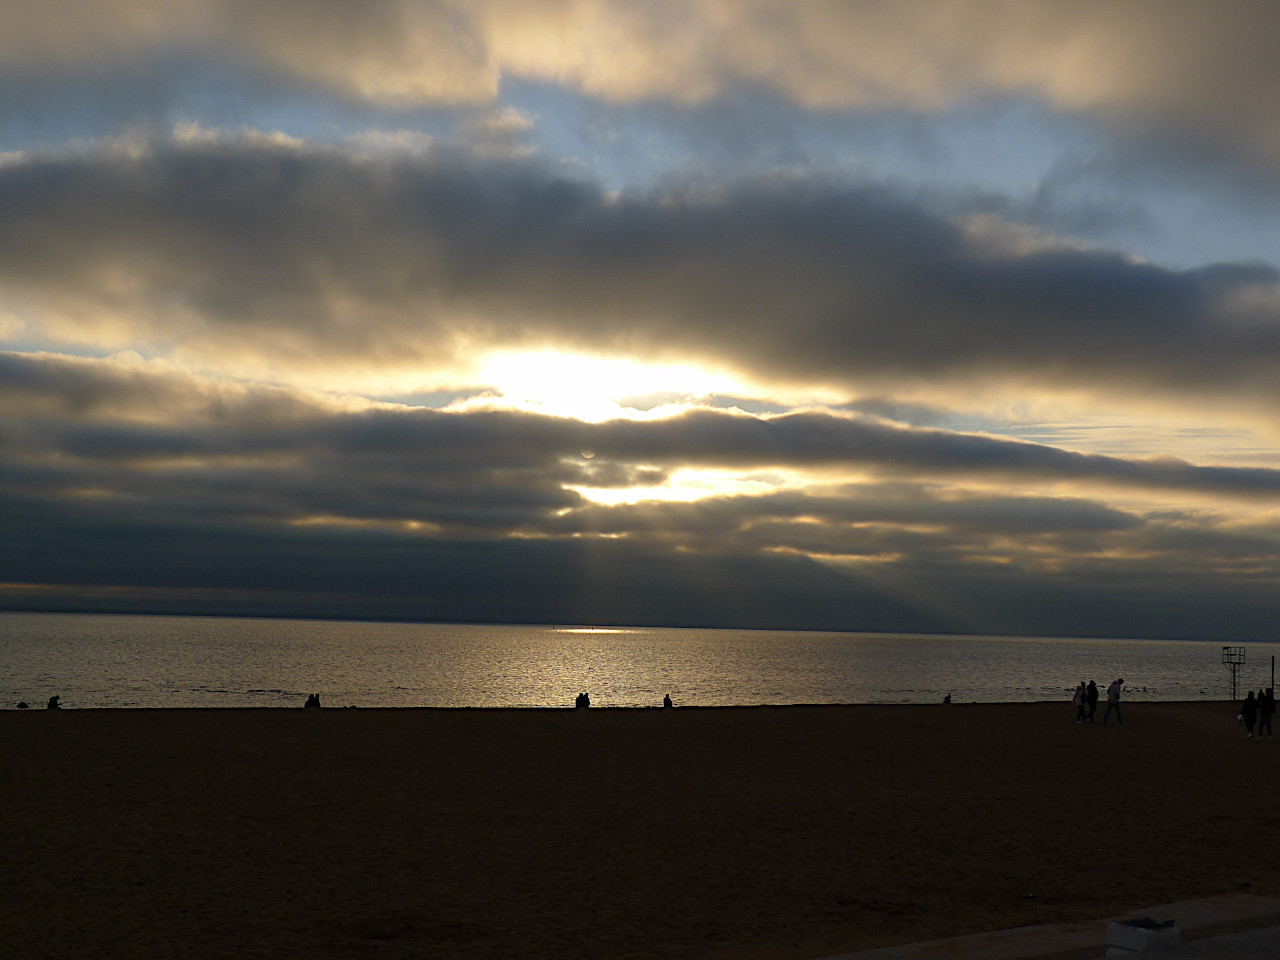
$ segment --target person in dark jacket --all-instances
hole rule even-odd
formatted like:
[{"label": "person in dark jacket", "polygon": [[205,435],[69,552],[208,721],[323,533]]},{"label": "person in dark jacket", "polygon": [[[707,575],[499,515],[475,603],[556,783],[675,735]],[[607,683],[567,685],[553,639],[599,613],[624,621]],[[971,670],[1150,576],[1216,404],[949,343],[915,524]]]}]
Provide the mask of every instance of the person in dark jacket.
[{"label": "person in dark jacket", "polygon": [[1099,697],[1099,692],[1096,683],[1091,679],[1086,687],[1087,703],[1088,708],[1086,720],[1093,723]]},{"label": "person in dark jacket", "polygon": [[1272,721],[1275,711],[1275,701],[1273,688],[1267,688],[1261,695],[1259,699],[1259,719],[1258,734],[1261,738],[1264,733],[1269,740],[1272,736]]},{"label": "person in dark jacket", "polygon": [[1251,740],[1255,738],[1254,732],[1258,714],[1258,702],[1253,691],[1250,690],[1241,707],[1241,716],[1247,731],[1247,739]]}]

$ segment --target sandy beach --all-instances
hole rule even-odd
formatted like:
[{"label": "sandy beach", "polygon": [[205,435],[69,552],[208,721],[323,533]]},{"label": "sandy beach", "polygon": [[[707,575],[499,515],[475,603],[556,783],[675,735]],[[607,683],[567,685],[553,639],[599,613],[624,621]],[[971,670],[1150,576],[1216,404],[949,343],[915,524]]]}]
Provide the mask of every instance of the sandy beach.
[{"label": "sandy beach", "polygon": [[1070,704],[879,706],[587,711],[289,710],[0,711],[0,941],[12,957],[187,958],[672,958],[804,960],[856,949],[1038,923],[1096,919],[1145,906],[1226,892],[1280,893],[1280,867],[1273,855],[1280,814],[1280,742],[1247,742],[1229,703],[1125,703],[1125,726],[1075,725]]}]

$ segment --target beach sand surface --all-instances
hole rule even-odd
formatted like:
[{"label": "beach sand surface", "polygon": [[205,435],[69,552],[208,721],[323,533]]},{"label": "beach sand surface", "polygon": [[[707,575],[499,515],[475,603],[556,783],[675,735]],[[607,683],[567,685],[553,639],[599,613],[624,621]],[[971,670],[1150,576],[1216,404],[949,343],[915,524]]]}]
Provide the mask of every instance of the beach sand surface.
[{"label": "beach sand surface", "polygon": [[12,957],[176,958],[665,958],[801,960],[878,946],[1033,924],[1094,920],[1149,906],[1226,892],[1280,893],[1280,742],[1247,742],[1230,703],[1125,703],[1125,725],[1075,724],[1070,704],[785,707],[653,710],[83,710],[0,712],[0,949]]}]

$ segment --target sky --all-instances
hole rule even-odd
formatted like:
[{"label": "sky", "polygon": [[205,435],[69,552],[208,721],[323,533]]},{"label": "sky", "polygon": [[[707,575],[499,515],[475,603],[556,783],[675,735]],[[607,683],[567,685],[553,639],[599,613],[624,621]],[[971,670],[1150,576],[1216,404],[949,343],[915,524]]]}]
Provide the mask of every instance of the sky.
[{"label": "sky", "polygon": [[651,0],[48,0],[0,0],[0,608],[1027,635],[1275,640],[1280,632],[1280,231],[1280,8],[1254,2],[975,0]]}]

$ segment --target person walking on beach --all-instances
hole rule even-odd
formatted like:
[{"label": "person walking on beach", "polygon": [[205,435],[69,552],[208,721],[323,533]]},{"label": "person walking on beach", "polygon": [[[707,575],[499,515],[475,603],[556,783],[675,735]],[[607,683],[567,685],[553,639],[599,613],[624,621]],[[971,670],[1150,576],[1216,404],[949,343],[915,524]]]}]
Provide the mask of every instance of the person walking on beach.
[{"label": "person walking on beach", "polygon": [[1094,721],[1097,705],[1099,698],[1099,692],[1096,683],[1091,679],[1088,683],[1086,691],[1088,710],[1086,719],[1089,723]]},{"label": "person walking on beach", "polygon": [[1075,723],[1084,722],[1086,717],[1087,697],[1086,683],[1082,680],[1076,689],[1072,702],[1076,707],[1076,714]]},{"label": "person walking on beach", "polygon": [[1249,690],[1247,695],[1241,707],[1241,714],[1247,733],[1247,739],[1252,740],[1255,738],[1254,731],[1258,713],[1258,702],[1253,691]]},{"label": "person walking on beach", "polygon": [[1275,711],[1275,701],[1273,688],[1268,688],[1260,694],[1259,703],[1259,717],[1258,736],[1261,737],[1265,733],[1269,740],[1272,736],[1272,721]]},{"label": "person walking on beach", "polygon": [[1124,683],[1123,678],[1118,678],[1109,685],[1107,689],[1107,708],[1104,714],[1103,725],[1105,725],[1114,709],[1118,725],[1122,725],[1122,719],[1120,707],[1121,689]]}]

